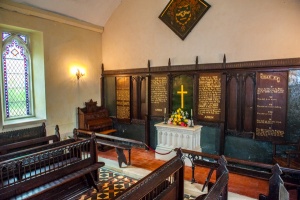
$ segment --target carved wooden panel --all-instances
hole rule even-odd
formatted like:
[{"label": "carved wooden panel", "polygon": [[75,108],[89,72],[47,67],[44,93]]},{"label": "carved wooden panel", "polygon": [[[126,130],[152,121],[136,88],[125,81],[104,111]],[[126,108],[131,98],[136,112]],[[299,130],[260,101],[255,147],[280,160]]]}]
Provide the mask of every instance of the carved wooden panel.
[{"label": "carved wooden panel", "polygon": [[255,116],[254,115],[255,111],[254,107],[255,103],[255,86],[256,82],[255,77],[255,72],[233,72],[227,74],[227,91],[226,114],[227,112],[226,119],[227,119],[226,130],[227,134],[245,137],[251,137],[252,139],[255,130],[255,126],[253,122]]},{"label": "carved wooden panel", "polygon": [[131,99],[132,105],[132,118],[135,119],[143,119],[146,113],[146,91],[147,93],[146,86],[146,78],[143,76],[132,76],[132,101]]}]

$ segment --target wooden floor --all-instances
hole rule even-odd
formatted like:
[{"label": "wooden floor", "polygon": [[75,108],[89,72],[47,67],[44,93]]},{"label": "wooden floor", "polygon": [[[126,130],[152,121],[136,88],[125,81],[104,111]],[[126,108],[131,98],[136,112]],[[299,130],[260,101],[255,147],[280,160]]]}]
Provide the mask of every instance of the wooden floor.
[{"label": "wooden floor", "polygon": [[[228,187],[230,192],[232,192],[246,196],[258,199],[260,193],[264,194],[268,194],[268,182],[263,180],[243,176],[235,174],[230,174],[229,179],[229,183]],[[153,171],[164,163],[164,161],[155,159],[155,155],[153,151],[148,151],[141,149],[137,148],[133,148],[131,155],[131,162],[133,166]],[[205,182],[209,169],[202,167],[196,167],[195,174],[195,178],[198,183],[202,184]],[[103,152],[99,152],[99,156],[105,158],[113,160],[117,160],[117,155],[114,149]],[[191,180],[192,174],[191,167],[185,167],[185,180]],[[214,173],[211,180],[215,180],[215,175]],[[125,154],[127,157],[127,150]],[[295,198],[289,198],[292,200]]]}]

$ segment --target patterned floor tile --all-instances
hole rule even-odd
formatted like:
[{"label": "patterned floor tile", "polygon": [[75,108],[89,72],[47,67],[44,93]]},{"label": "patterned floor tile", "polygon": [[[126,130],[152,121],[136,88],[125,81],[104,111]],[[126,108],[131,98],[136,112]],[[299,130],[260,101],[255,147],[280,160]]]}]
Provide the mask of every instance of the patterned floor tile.
[{"label": "patterned floor tile", "polygon": [[[122,192],[132,185],[133,184],[137,182],[138,180],[119,173],[109,169],[103,167],[101,168],[100,169],[99,177],[100,183],[100,185],[99,189],[101,190],[97,193],[97,191],[95,190],[90,191],[87,193],[81,196],[78,200],[104,200],[111,199],[117,195],[118,193]],[[192,196],[185,193],[184,200],[193,200],[196,198]]]}]

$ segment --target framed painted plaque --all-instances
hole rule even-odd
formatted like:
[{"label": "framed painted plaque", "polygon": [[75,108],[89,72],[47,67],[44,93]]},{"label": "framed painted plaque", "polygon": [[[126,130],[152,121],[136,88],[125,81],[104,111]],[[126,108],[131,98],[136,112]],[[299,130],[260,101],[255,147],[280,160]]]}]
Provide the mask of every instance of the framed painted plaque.
[{"label": "framed painted plaque", "polygon": [[200,20],[210,7],[210,5],[203,0],[171,0],[162,12],[159,17],[161,20],[183,40],[185,39],[187,35],[188,35],[198,22]]},{"label": "framed painted plaque", "polygon": [[261,72],[257,74],[257,94],[256,102],[257,100],[256,111],[256,131],[255,135],[256,139],[269,141],[284,140],[285,132],[286,117],[287,101],[287,94],[288,72]]}]

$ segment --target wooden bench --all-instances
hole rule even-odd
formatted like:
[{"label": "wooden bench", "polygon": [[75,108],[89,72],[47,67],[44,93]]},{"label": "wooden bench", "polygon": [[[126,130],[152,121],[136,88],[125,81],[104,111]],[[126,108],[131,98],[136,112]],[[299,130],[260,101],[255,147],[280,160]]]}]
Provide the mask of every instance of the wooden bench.
[{"label": "wooden bench", "polygon": [[117,200],[125,199],[132,200],[149,199],[172,200],[184,200],[184,162],[182,159],[183,154],[180,149],[177,151],[177,155],[163,165],[158,168],[145,177],[134,184],[123,192],[118,194],[114,199]]},{"label": "wooden bench", "polygon": [[207,194],[204,194],[199,196],[194,200],[207,200],[211,199],[226,200],[228,199],[228,187],[229,173],[227,167],[226,168],[227,162],[224,156],[221,156],[218,161],[219,166],[218,167],[216,171],[216,179],[215,183],[209,182],[208,185],[208,190]]},{"label": "wooden bench", "polygon": [[59,129],[58,125],[56,125],[55,130],[55,134],[50,136],[46,136],[30,139],[11,143],[0,146],[0,155],[4,155],[5,154],[14,152],[26,149],[26,148],[35,147],[41,145],[52,143],[54,143],[60,141],[60,136]]},{"label": "wooden bench", "polygon": [[[95,133],[97,139],[96,140],[99,145],[106,145],[115,148],[118,156],[118,163],[120,168],[122,167],[122,163],[126,164],[127,165],[131,165],[131,151],[132,145],[137,145],[144,146],[144,143],[139,141],[124,138],[108,135],[104,135],[100,133]],[[73,134],[74,135],[79,135],[86,136],[91,137],[89,136],[93,134],[93,132],[79,129],[74,129]],[[124,149],[128,151],[128,161],[127,163],[126,157],[124,153]]]},{"label": "wooden bench", "polygon": [[[62,199],[65,197],[71,197],[73,198],[87,191],[92,187],[98,190],[97,182],[99,177],[98,168],[104,166],[104,162],[97,162],[97,151],[95,139],[95,135],[92,138],[80,141],[35,153],[21,157],[0,162],[0,169],[7,169],[5,170],[0,170],[0,194],[1,198],[6,199],[14,198],[15,199]],[[4,173],[10,174],[8,179],[4,179]],[[20,171],[25,173],[15,173]]]},{"label": "wooden bench", "polygon": [[[259,200],[288,200],[289,198],[289,194],[285,187],[284,188],[284,183],[280,176],[282,173],[282,172],[278,164],[275,164],[273,168],[272,169],[272,173],[273,173],[270,179],[269,180],[269,189],[268,196],[264,194],[260,194],[259,196]],[[299,200],[299,197],[298,198]]]}]

